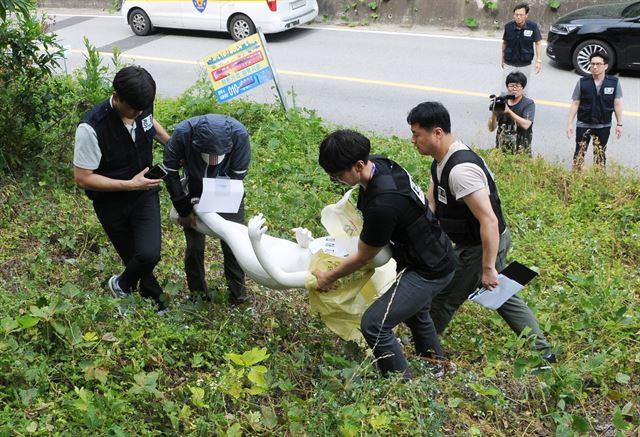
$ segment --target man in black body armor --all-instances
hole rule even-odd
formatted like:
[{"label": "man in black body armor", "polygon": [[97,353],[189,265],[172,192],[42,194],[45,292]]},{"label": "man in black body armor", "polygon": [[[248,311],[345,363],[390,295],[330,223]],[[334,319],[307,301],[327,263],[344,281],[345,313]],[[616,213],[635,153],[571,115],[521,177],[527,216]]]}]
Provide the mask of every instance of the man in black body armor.
[{"label": "man in black body armor", "polygon": [[392,248],[392,257],[396,260],[399,274],[394,284],[365,311],[361,323],[362,334],[377,358],[377,364],[384,376],[389,372],[402,372],[406,378],[411,376],[402,348],[393,332],[393,328],[404,321],[411,329],[417,354],[421,356],[443,358],[443,353],[429,311],[431,301],[451,280],[455,267],[455,259],[450,241],[441,229],[427,204],[423,193],[403,168],[391,160],[381,156],[370,156],[370,141],[355,131],[341,130],[328,135],[320,145],[319,163],[333,180],[351,186],[360,185],[357,207],[363,214],[363,224],[357,252],[344,260],[339,266],[328,272],[312,272],[317,277],[319,290],[330,290],[335,281],[365,266],[388,243]]},{"label": "man in black body armor", "polygon": [[[454,277],[444,291],[435,297],[432,303],[431,315],[438,333],[443,333],[454,313],[480,285],[492,290],[499,284],[498,274],[506,265],[506,259],[511,240],[502,212],[500,200],[493,176],[483,159],[452,135],[449,113],[443,105],[437,102],[424,102],[412,109],[407,117],[412,133],[412,140],[420,154],[432,156],[434,160],[431,169],[431,182],[427,195],[430,207],[436,215],[442,228],[453,242],[458,263]],[[535,347],[547,361],[556,362],[551,346],[544,337],[533,314],[525,302],[516,294],[496,310],[518,336],[525,328],[529,328],[536,339]]]},{"label": "man in black body armor", "polygon": [[616,121],[615,135],[619,139],[622,134],[622,115],[623,111],[621,86],[618,78],[606,74],[608,66],[608,55],[601,51],[590,54],[591,77],[582,77],[577,83],[573,92],[566,131],[568,139],[573,135],[573,121],[577,113],[577,120],[575,132],[575,150],[573,160],[573,169],[578,171],[582,168],[587,148],[592,139],[593,145],[594,165],[603,168],[606,164],[606,149],[611,129],[612,115],[615,111]]},{"label": "man in black body armor", "polygon": [[152,271],[160,259],[161,241],[161,231],[159,193],[160,179],[151,179],[144,176],[152,164],[154,138],[164,144],[170,137],[153,116],[153,105],[156,89],[155,81],[145,69],[137,66],[129,66],[118,71],[113,80],[113,93],[110,98],[97,105],[84,116],[76,131],[74,154],[74,177],[77,185],[86,190],[86,194],[92,201],[97,217],[125,266],[121,274],[111,276],[107,285],[115,297],[121,298],[138,289],[142,296],[154,298],[162,312],[165,307],[162,290]]}]

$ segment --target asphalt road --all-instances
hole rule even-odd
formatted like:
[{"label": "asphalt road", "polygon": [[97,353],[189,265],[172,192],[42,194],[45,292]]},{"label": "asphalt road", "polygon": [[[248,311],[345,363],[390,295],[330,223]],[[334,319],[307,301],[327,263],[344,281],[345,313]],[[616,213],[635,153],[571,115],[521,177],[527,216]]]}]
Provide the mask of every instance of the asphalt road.
[{"label": "asphalt road", "polygon": [[[405,116],[414,105],[427,100],[439,100],[450,110],[454,133],[465,142],[483,148],[493,147],[495,136],[487,131],[488,94],[500,92],[502,76],[499,61],[500,39],[465,35],[461,33],[424,30],[409,33],[406,29],[379,30],[310,26],[267,37],[268,47],[284,89],[295,92],[295,105],[312,109],[330,123],[385,135],[410,136]],[[218,33],[163,30],[146,37],[135,36],[120,16],[91,16],[83,12],[49,10],[48,14],[56,19],[53,30],[70,50],[67,66],[69,70],[82,65],[83,37],[87,37],[102,52],[109,52],[117,45],[130,63],[132,59],[152,72],[162,96],[176,96],[194,83],[205,71],[198,63],[203,57],[232,43],[229,35]],[[528,93],[537,103],[532,150],[550,160],[570,165],[574,144],[564,135],[571,93],[579,76],[553,64],[544,56],[543,71],[533,78]],[[618,139],[612,134],[607,153],[608,159],[635,170],[640,169],[640,74],[621,72],[621,81],[625,111],[623,136]],[[276,93],[272,87],[264,86],[243,96],[255,101],[272,102]]]}]

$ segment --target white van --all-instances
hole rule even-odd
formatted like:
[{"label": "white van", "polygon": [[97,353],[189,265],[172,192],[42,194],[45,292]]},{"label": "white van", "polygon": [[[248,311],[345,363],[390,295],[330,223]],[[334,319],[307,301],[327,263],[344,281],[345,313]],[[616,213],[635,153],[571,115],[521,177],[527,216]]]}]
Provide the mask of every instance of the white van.
[{"label": "white van", "polygon": [[157,27],[216,31],[228,31],[236,41],[255,33],[258,26],[265,33],[277,33],[312,21],[318,14],[317,0],[167,0],[124,0],[121,11],[127,23],[136,35],[146,35]]}]

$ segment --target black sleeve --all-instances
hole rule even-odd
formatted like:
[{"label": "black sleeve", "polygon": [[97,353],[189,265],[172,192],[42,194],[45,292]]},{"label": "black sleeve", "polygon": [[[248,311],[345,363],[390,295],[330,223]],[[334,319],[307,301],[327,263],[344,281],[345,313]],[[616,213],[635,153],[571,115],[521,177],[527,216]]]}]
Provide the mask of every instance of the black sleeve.
[{"label": "black sleeve", "polygon": [[363,228],[360,235],[360,240],[370,246],[377,247],[381,247],[388,244],[398,223],[400,214],[399,210],[392,206],[374,206],[366,209],[363,213]]},{"label": "black sleeve", "polygon": [[536,24],[534,28],[533,33],[534,42],[538,42],[542,40],[542,36],[538,25]]},{"label": "black sleeve", "polygon": [[180,182],[179,170],[185,157],[185,141],[188,135],[184,126],[178,125],[169,141],[165,145],[163,163],[168,172],[165,178],[165,184],[169,193],[172,202],[176,210],[181,217],[189,216],[193,208],[189,198],[185,193]]}]

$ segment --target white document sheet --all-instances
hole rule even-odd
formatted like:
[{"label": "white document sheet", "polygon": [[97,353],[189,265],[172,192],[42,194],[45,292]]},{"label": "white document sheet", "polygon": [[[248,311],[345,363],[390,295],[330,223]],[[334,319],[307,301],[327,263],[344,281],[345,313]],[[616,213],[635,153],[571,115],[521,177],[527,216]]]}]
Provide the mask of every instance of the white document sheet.
[{"label": "white document sheet", "polygon": [[469,299],[487,308],[495,310],[501,306],[512,296],[525,287],[517,282],[502,274],[498,274],[499,285],[493,290],[489,290],[485,288],[482,288],[469,296]]},{"label": "white document sheet", "polygon": [[224,178],[203,178],[203,191],[197,207],[198,212],[207,213],[213,212],[218,213],[237,213],[244,194],[243,181]]},{"label": "white document sheet", "polygon": [[357,240],[351,237],[341,236],[328,236],[326,237],[316,238],[309,244],[309,248],[314,254],[321,250],[325,253],[339,257],[346,257],[355,249],[357,249]]}]

